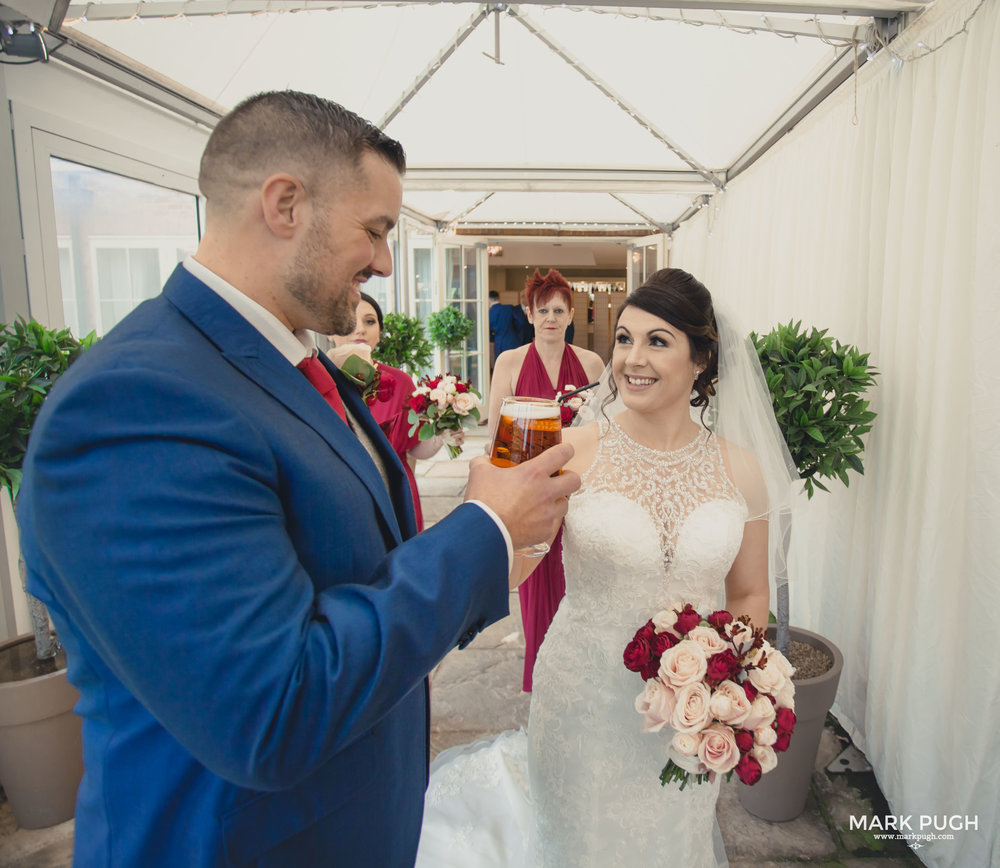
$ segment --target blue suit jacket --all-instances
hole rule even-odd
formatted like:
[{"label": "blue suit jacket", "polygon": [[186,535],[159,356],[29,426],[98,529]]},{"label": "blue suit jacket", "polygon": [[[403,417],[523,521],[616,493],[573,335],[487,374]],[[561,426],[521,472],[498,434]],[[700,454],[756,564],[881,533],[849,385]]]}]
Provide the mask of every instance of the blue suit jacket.
[{"label": "blue suit jacket", "polygon": [[54,388],[33,428],[18,511],[30,590],[47,604],[68,654],[70,680],[81,692],[85,769],[76,816],[75,865],[92,866],[411,866],[418,838],[427,771],[428,705],[425,676],[447,651],[507,612],[506,552],[501,533],[481,509],[468,503],[416,538],[409,489],[400,464],[354,389],[333,369],[344,400],[376,446],[389,475],[388,490],[364,448],[302,375],[219,296],[179,266],[160,295],[139,307],[72,367]]}]

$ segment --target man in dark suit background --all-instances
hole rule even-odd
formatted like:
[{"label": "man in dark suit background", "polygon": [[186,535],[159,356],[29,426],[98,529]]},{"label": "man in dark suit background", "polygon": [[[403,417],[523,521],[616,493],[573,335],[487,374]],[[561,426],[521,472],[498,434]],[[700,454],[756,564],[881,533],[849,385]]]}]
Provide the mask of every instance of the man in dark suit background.
[{"label": "man in dark suit background", "polygon": [[498,291],[492,290],[489,293],[489,318],[491,337],[494,343],[494,361],[503,352],[523,345],[533,339],[533,329],[520,305],[500,304]]},{"label": "man in dark suit background", "polygon": [[472,461],[465,503],[424,533],[414,535],[413,509],[403,469],[357,392],[315,349],[312,333],[344,333],[352,324],[362,282],[392,272],[386,236],[398,217],[405,160],[400,145],[342,107],[310,95],[283,91],[250,98],[221,120],[205,148],[199,181],[207,201],[206,230],[197,252],[176,269],[161,295],[141,305],[63,375],[47,400],[32,433],[18,509],[30,591],[46,602],[68,654],[68,678],[81,692],[85,770],[76,813],[75,865],[170,867],[411,866],[418,838],[427,772],[428,672],[449,650],[506,613],[512,549],[550,537],[580,479],[573,473],[550,477],[573,453],[563,445],[518,468],[496,469],[483,456]]}]

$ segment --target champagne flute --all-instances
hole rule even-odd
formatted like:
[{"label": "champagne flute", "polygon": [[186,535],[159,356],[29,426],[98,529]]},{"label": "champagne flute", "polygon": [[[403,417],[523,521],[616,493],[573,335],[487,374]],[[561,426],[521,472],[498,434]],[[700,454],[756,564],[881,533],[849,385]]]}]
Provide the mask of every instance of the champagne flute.
[{"label": "champagne flute", "polygon": [[[497,466],[510,467],[538,456],[544,451],[562,441],[561,405],[558,401],[538,398],[509,396],[503,399],[498,422],[490,451],[490,462]],[[544,542],[516,550],[515,554],[524,557],[541,557],[549,551],[549,544]]]}]

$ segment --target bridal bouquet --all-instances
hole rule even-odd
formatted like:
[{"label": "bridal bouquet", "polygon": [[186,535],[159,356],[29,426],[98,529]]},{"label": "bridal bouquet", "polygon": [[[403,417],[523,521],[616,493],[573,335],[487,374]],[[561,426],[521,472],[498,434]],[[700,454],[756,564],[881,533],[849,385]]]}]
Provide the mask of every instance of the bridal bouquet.
[{"label": "bridal bouquet", "polygon": [[420,440],[427,440],[439,434],[447,445],[450,458],[456,458],[461,452],[461,447],[455,443],[454,436],[464,428],[475,428],[480,419],[481,395],[467,382],[449,374],[421,378],[409,401],[410,436],[417,432]]},{"label": "bridal bouquet", "polygon": [[593,393],[593,389],[584,388],[578,389],[574,384],[567,384],[564,391],[558,391],[554,399],[561,402],[561,424],[564,428],[570,425],[585,402]]},{"label": "bridal bouquet", "polygon": [[689,603],[681,603],[658,613],[637,631],[623,653],[625,668],[641,674],[646,686],[635,702],[636,711],[643,716],[642,732],[657,732],[666,727],[674,729],[666,764],[660,774],[661,784],[680,780],[682,789],[689,782],[703,783],[711,773],[731,775],[734,771],[743,783],[752,785],[777,765],[777,753],[786,750],[795,725],[793,669],[785,657],[768,643],[762,630],[754,629],[745,615],[736,620],[728,610],[700,613]]}]

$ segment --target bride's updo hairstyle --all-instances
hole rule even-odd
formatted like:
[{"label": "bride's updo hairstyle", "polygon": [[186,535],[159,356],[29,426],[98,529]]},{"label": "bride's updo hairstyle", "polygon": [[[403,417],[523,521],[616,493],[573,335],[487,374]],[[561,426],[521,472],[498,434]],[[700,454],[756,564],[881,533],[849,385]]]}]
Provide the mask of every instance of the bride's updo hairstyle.
[{"label": "bride's updo hairstyle", "polygon": [[536,268],[534,274],[526,281],[525,290],[525,302],[528,308],[533,311],[538,307],[546,304],[557,294],[565,302],[567,310],[572,308],[572,290],[569,284],[560,272],[551,268],[543,278]]},{"label": "bride's updo hairstyle", "polygon": [[[711,294],[703,284],[687,272],[676,268],[665,268],[657,271],[648,277],[645,283],[627,296],[618,312],[615,324],[616,329],[622,312],[628,307],[633,306],[668,322],[685,333],[689,340],[691,360],[701,366],[701,373],[693,383],[691,407],[702,407],[702,418],[709,403],[709,398],[715,395],[715,384],[718,378],[718,335]],[[612,400],[618,394],[612,380]]]}]

